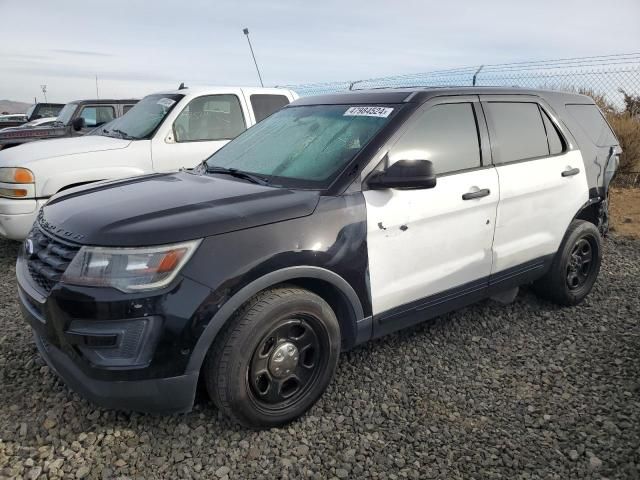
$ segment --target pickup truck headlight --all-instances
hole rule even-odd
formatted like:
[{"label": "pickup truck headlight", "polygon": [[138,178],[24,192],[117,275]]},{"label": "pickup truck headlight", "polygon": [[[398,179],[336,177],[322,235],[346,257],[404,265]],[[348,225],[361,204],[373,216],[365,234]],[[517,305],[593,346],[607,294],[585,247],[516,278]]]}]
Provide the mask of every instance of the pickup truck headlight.
[{"label": "pickup truck headlight", "polygon": [[67,268],[61,280],[70,284],[101,287],[112,287],[124,292],[135,292],[162,288],[171,282],[196,250],[202,240],[196,240],[177,244],[154,247],[132,248],[82,247]]},{"label": "pickup truck headlight", "polygon": [[25,168],[5,167],[0,167],[0,183],[11,184],[15,184],[15,187],[4,186],[0,188],[0,196],[11,198],[25,198],[33,195],[33,184],[35,180],[33,173],[29,170]]}]

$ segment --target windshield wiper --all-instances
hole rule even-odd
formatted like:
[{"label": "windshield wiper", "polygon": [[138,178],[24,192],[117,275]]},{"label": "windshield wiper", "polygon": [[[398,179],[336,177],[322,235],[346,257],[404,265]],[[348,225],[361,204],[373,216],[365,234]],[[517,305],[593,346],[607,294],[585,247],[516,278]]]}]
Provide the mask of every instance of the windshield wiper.
[{"label": "windshield wiper", "polygon": [[225,174],[250,181],[250,182],[262,185],[268,185],[269,181],[262,177],[246,172],[234,168],[218,167],[213,167],[205,166],[205,172],[208,173]]},{"label": "windshield wiper", "polygon": [[138,138],[127,133],[119,129],[111,129],[110,131],[120,134],[123,139],[133,140],[137,140]]},{"label": "windshield wiper", "polygon": [[106,136],[111,136],[110,133],[114,133],[118,134],[120,138],[130,140],[136,140],[139,138],[130,135],[123,131],[118,129],[112,129],[102,128],[102,133],[108,135]]}]

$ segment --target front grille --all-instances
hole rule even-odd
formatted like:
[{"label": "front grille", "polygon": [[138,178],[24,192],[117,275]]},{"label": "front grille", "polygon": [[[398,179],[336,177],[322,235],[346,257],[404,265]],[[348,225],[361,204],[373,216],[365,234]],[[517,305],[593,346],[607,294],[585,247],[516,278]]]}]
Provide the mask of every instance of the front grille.
[{"label": "front grille", "polygon": [[80,247],[68,243],[64,243],[42,232],[39,228],[35,227],[28,238],[33,243],[33,253],[26,252],[27,258],[27,264],[30,275],[33,280],[44,292],[49,293],[53,287],[57,284],[69,264],[74,258]]}]

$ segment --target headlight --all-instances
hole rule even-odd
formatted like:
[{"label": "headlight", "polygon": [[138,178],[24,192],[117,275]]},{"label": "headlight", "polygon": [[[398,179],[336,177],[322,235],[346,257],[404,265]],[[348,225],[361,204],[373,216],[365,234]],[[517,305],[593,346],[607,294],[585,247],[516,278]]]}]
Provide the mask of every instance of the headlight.
[{"label": "headlight", "polygon": [[67,268],[61,280],[66,283],[78,285],[106,287],[112,287],[124,292],[134,292],[161,288],[169,284],[194,253],[201,240],[195,240],[178,244],[155,247],[131,248],[82,247]]},{"label": "headlight", "polygon": [[33,173],[29,170],[25,168],[2,167],[0,170],[0,182],[7,183],[12,183],[23,184],[34,183],[35,181]]},{"label": "headlight", "polygon": [[[0,188],[0,197],[13,198],[32,198],[35,196],[34,175],[30,170],[24,168],[4,167],[0,167],[0,183],[4,183],[5,185]],[[6,184],[16,184],[16,188],[14,188]]]}]

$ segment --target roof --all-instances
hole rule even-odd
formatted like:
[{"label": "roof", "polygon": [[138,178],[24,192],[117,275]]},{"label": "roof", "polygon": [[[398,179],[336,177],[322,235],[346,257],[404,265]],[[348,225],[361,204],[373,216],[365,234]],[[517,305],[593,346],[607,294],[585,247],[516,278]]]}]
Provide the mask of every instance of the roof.
[{"label": "roof", "polygon": [[85,99],[83,100],[75,100],[68,103],[79,104],[126,104],[137,103],[140,99]]},{"label": "roof", "polygon": [[291,91],[290,89],[278,87],[270,87],[224,86],[197,86],[193,87],[186,87],[182,89],[170,90],[155,92],[151,95],[174,94],[178,94],[187,96],[197,96],[207,94],[217,94],[241,90],[260,91],[266,93],[273,93]]},{"label": "roof", "polygon": [[326,104],[363,104],[408,103],[422,103],[433,97],[444,96],[475,95],[527,95],[541,97],[547,99],[551,97],[558,101],[560,96],[578,103],[593,103],[592,99],[588,96],[572,93],[538,89],[530,89],[514,87],[487,87],[464,86],[460,87],[417,87],[352,90],[347,92],[305,97],[301,98],[290,104],[294,106]]}]

